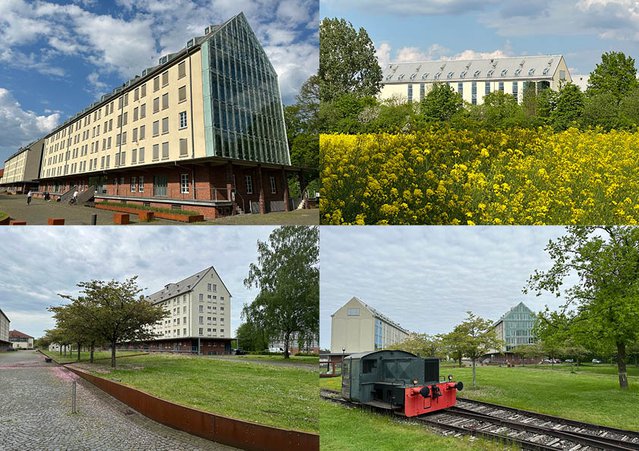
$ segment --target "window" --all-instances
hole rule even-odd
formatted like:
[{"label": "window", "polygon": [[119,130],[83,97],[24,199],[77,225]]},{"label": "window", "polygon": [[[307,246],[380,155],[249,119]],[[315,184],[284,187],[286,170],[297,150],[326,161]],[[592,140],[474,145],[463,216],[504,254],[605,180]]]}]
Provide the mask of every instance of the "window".
[{"label": "window", "polygon": [[203,301],[203,294],[199,294],[199,301]]},{"label": "window", "polygon": [[245,176],[246,192],[248,194],[253,194],[253,189],[252,176],[248,175]]},{"label": "window", "polygon": [[126,144],[127,134],[126,130],[125,132],[122,133],[122,144]]},{"label": "window", "polygon": [[169,121],[168,117],[162,119],[162,134],[167,134],[169,131]]},{"label": "window", "polygon": [[136,192],[137,188],[137,178],[134,176],[131,177],[130,186],[130,190],[132,193]]},{"label": "window", "polygon": [[463,98],[463,83],[459,82],[457,85],[457,91]]},{"label": "window", "polygon": [[181,138],[180,141],[180,148],[179,146],[180,152],[180,156],[187,156],[188,154],[187,138]]},{"label": "window", "polygon": [[[143,191],[144,193],[144,176],[139,176],[138,185],[138,192],[142,193]],[[141,161],[143,161],[143,148],[140,149],[141,153]]]},{"label": "window", "polygon": [[182,78],[186,76],[185,63],[185,61],[184,61],[178,64],[178,78]]},{"label": "window", "polygon": [[205,306],[201,305],[199,307],[199,313],[203,313],[204,311],[204,307]]},{"label": "window", "polygon": [[181,174],[180,181],[180,190],[181,194],[188,194],[189,192],[189,178],[188,174]]},{"label": "window", "polygon": [[199,335],[203,335],[203,328],[199,328]]},{"label": "window", "polygon": [[140,100],[139,99],[139,88],[136,88],[134,91],[134,101]]},{"label": "window", "polygon": [[204,323],[204,318],[203,316],[199,316],[198,323],[198,324],[203,325]]},{"label": "window", "polygon": [[141,97],[145,97],[146,95],[146,84],[142,85],[140,89],[141,89]]},{"label": "window", "polygon": [[134,164],[138,163],[137,162],[137,149],[132,149],[132,159],[131,163]]},{"label": "window", "polygon": [[159,144],[154,144],[153,147],[153,156],[152,154],[153,161],[155,161],[159,160]]},{"label": "window", "polygon": [[516,100],[518,100],[518,82],[514,80],[512,88],[512,93]]},{"label": "window", "polygon": [[160,99],[161,98],[157,97],[153,99],[153,113],[157,113],[159,111]]},{"label": "window", "polygon": [[145,125],[141,125],[139,129],[139,140],[144,140],[145,138]]},{"label": "window", "polygon": [[212,291],[212,285],[213,284],[209,283],[207,285],[207,291]]},{"label": "window", "polygon": [[153,88],[154,92],[158,91],[160,87],[159,85],[160,79],[160,77],[158,76],[154,78],[153,83]]},{"label": "window", "polygon": [[162,108],[163,110],[168,108],[169,106],[169,97],[168,93],[164,93],[162,97]]},{"label": "window", "polygon": [[472,82],[471,93],[472,93],[471,102],[474,105],[478,104],[477,103],[477,82],[475,81]]},{"label": "window", "polygon": [[168,142],[164,142],[163,144],[162,142],[162,159],[168,159],[169,157],[169,144]]},{"label": "window", "polygon": [[502,92],[504,92],[504,82],[502,81],[500,81],[498,85],[498,90]]},{"label": "window", "polygon": [[179,128],[182,129],[187,127],[187,116],[186,111],[179,113]]},{"label": "window", "polygon": [[566,80],[566,72],[565,70],[561,70],[559,71],[560,79],[561,80]]},{"label": "window", "polygon": [[153,135],[154,137],[159,135],[159,121],[154,121],[153,124]]},{"label": "window", "polygon": [[425,96],[425,83],[420,83],[420,100],[423,100]]},{"label": "window", "polygon": [[275,176],[270,176],[270,182],[271,190],[271,194],[276,194],[277,191],[276,186],[276,180]]},{"label": "window", "polygon": [[140,119],[142,119],[146,117],[146,104],[142,104],[140,107]]},{"label": "window", "polygon": [[114,145],[119,146],[121,145],[121,134],[117,134],[116,137],[116,144]]},{"label": "window", "polygon": [[134,127],[132,137],[132,142],[137,142],[138,140],[138,129]]},{"label": "window", "polygon": [[133,120],[134,122],[138,120],[139,116],[139,108],[137,107],[135,107],[133,113]]},{"label": "window", "polygon": [[347,312],[347,316],[360,316],[360,309],[358,308],[349,308]]},{"label": "window", "polygon": [[181,102],[186,101],[186,86],[183,86],[179,88],[178,97],[178,101]]},{"label": "window", "polygon": [[490,82],[485,82],[485,95],[486,95],[490,94]]},{"label": "window", "polygon": [[117,118],[117,127],[121,127],[122,125],[122,115],[118,115]]},{"label": "window", "polygon": [[126,152],[121,152],[120,161],[120,165],[125,165],[126,163]]},{"label": "window", "polygon": [[165,71],[162,75],[162,85],[163,87],[168,85],[169,81],[169,75],[168,71]]},{"label": "window", "polygon": [[413,86],[412,84],[408,84],[407,87],[407,92],[408,102],[411,103],[412,103],[413,97]]}]

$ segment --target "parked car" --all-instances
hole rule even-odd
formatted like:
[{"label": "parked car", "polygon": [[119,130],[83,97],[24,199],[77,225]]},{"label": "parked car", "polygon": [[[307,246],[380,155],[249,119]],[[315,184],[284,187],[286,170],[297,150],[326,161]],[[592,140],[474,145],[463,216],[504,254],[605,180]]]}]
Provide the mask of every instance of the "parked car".
[{"label": "parked car", "polygon": [[270,353],[284,353],[284,349],[276,347],[271,347],[273,348],[269,348],[268,351]]},{"label": "parked car", "polygon": [[240,348],[237,348],[232,350],[232,354],[237,355],[245,355],[248,353]]},{"label": "parked car", "polygon": [[592,359],[592,363],[595,364],[600,364],[601,362],[600,360],[596,359]]},{"label": "parked car", "polygon": [[563,362],[568,363],[574,363],[574,360],[572,359],[567,359]]}]

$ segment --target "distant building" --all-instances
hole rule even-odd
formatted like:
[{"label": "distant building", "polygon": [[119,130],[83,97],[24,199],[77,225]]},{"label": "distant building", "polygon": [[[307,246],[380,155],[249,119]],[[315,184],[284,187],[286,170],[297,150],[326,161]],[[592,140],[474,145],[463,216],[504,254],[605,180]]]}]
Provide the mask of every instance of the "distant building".
[{"label": "distant building", "polygon": [[485,95],[498,90],[512,95],[522,102],[524,89],[534,89],[538,91],[547,88],[558,90],[561,85],[572,81],[571,77],[562,55],[544,55],[502,58],[438,61],[428,61],[408,63],[391,63],[383,71],[382,88],[379,97],[383,99],[397,98],[410,102],[419,102],[425,97],[435,83],[446,83],[462,96],[465,101],[472,104],[482,104]]},{"label": "distant building", "polygon": [[0,179],[0,186],[2,186],[11,192],[20,193],[25,193],[30,189],[38,189],[38,183],[39,173],[44,146],[44,139],[40,139],[20,149],[6,160],[4,164],[4,169]]},{"label": "distant building", "polygon": [[9,333],[9,341],[11,342],[14,349],[33,349],[34,337],[28,335],[19,331],[15,330],[11,330]]},{"label": "distant building", "polygon": [[536,319],[535,313],[528,308],[523,302],[521,302],[511,309],[500,318],[493,326],[499,339],[505,342],[504,347],[499,351],[504,352],[510,352],[518,346],[532,344],[537,341],[533,333],[533,329]]},{"label": "distant building", "polygon": [[331,353],[335,354],[344,352],[348,354],[359,352],[364,352],[382,349],[402,341],[408,337],[409,332],[398,324],[354,296],[331,316]]},{"label": "distant building", "polygon": [[[319,354],[319,336],[313,336],[302,338],[302,346],[300,346],[299,334],[295,333],[290,337],[289,348],[289,353],[293,354],[302,353],[306,353]],[[284,341],[282,337],[281,339],[273,339],[269,344],[269,349],[278,349],[284,350]]]},{"label": "distant building", "polygon": [[10,323],[9,319],[4,312],[0,308],[0,352],[9,350],[12,346],[12,344],[9,340]]},{"label": "distant building", "polygon": [[576,75],[572,78],[572,82],[580,88],[583,93],[587,90],[589,81],[589,75]]},{"label": "distant building", "polygon": [[214,354],[231,354],[231,295],[214,268],[210,267],[176,283],[169,283],[161,290],[151,295],[146,299],[153,304],[161,305],[169,315],[152,327],[157,338],[141,343],[129,343],[120,347],[134,348],[141,347],[149,350],[192,353],[209,355]]}]

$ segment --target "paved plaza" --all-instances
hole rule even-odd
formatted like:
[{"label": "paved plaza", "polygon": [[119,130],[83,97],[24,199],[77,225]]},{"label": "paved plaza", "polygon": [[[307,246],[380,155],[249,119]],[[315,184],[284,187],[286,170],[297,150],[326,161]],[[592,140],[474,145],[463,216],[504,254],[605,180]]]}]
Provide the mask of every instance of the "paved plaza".
[{"label": "paved plaza", "polygon": [[[42,355],[33,351],[0,353],[0,449],[7,450],[188,450],[230,450],[234,449],[164,426],[141,415],[64,368],[53,363],[46,364]],[[77,414],[72,413],[72,382],[77,381]]]},{"label": "paved plaza", "polygon": [[[51,201],[49,202],[39,198],[32,198],[31,205],[27,205],[26,199],[26,195],[14,195],[0,194],[0,210],[9,214],[12,219],[19,220],[25,220],[28,225],[46,225],[48,218],[65,218],[65,225],[91,225],[92,214],[97,214],[97,225],[112,225],[114,212],[87,207],[80,205],[79,206],[69,205],[68,203]],[[143,224],[166,225],[175,224],[181,224],[174,221],[156,220],[150,223],[139,223]],[[130,214],[131,224],[136,224],[138,220],[138,215]]]}]

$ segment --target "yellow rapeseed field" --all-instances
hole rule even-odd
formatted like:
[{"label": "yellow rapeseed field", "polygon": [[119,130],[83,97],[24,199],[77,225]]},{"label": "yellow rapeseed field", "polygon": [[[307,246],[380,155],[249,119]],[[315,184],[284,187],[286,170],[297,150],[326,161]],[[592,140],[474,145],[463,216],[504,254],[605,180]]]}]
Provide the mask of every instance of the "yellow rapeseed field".
[{"label": "yellow rapeseed field", "polygon": [[639,134],[622,131],[603,132],[596,130],[582,131],[572,128],[558,134],[547,128],[494,131],[442,130],[420,132],[413,134],[324,135],[320,137],[322,192],[320,203],[323,224],[636,224],[639,220]]}]

